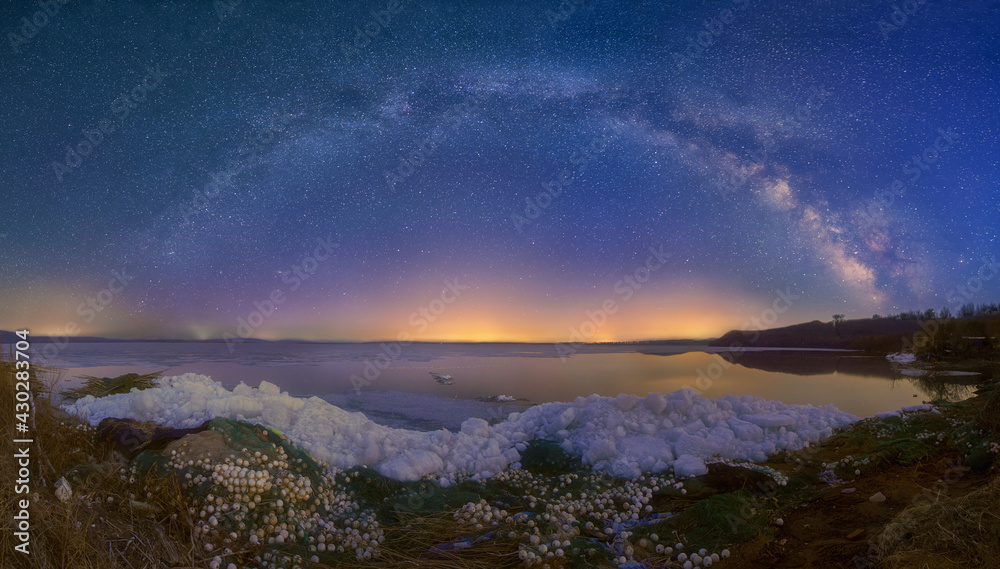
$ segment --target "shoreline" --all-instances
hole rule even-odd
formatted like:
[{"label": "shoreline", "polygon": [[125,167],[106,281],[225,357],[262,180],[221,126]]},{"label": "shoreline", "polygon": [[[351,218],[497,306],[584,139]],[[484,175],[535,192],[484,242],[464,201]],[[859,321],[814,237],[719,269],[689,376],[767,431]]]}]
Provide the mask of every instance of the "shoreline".
[{"label": "shoreline", "polygon": [[[513,513],[537,511],[531,502],[562,508],[580,501],[561,496],[559,477],[575,476],[576,493],[621,485],[570,461],[553,448],[538,448],[542,461],[526,472],[511,471],[502,482],[493,479],[456,481],[456,485],[435,490],[421,482],[398,483],[380,479],[378,474],[357,466],[333,471],[333,488],[355,488],[347,493],[357,499],[368,494],[366,488],[389,484],[394,490],[386,496],[395,512],[368,530],[379,532],[378,559],[346,553],[316,558],[336,560],[339,566],[374,567],[437,566],[451,555],[472,567],[525,566],[525,559],[537,559],[558,566],[613,567],[613,558],[620,552],[629,558],[666,567],[680,566],[677,549],[667,555],[664,543],[683,542],[688,556],[705,547],[706,554],[726,552],[732,557],[718,561],[724,567],[796,567],[807,560],[875,563],[889,557],[882,550],[881,531],[900,522],[900,514],[911,505],[907,491],[922,497],[920,488],[934,487],[933,477],[949,476],[955,479],[931,500],[923,500],[922,505],[940,506],[987,489],[996,480],[994,461],[976,470],[954,470],[969,461],[953,448],[964,445],[966,439],[952,442],[950,437],[974,421],[974,416],[986,403],[987,395],[981,394],[961,402],[900,416],[868,417],[834,433],[832,437],[797,451],[778,453],[750,469],[748,464],[709,463],[709,474],[683,479],[665,475],[647,475],[626,486],[633,497],[646,497],[652,511],[638,510],[639,521],[654,513],[670,514],[670,518],[653,518],[634,527],[627,538],[604,540],[601,532],[590,534],[582,521],[571,524],[561,559],[546,555],[555,550],[551,536],[544,550],[522,535]],[[134,469],[139,456],[161,456],[153,462],[169,463],[170,450],[179,451],[183,438],[157,451],[145,441],[135,458],[113,464],[132,465],[132,477],[112,484],[100,483],[102,465],[116,452],[94,428],[73,426],[77,421],[51,409],[40,409],[59,418],[48,424],[61,445],[73,439],[81,448],[60,459],[78,457],[88,474],[79,479],[80,467],[62,466],[44,474],[46,486],[39,490],[39,500],[55,511],[100,512],[106,519],[124,515],[109,504],[125,506],[131,524],[146,537],[165,535],[168,543],[158,543],[151,551],[184,551],[183,540],[167,527],[138,529],[151,522],[144,509],[181,520],[181,511],[160,502],[167,497],[199,500],[181,485],[181,489],[149,494],[145,501],[137,490],[155,483]],[[180,524],[200,528],[194,543],[202,544],[188,561],[192,566],[210,567],[217,556],[223,568],[232,560],[239,567],[259,567],[246,552],[280,552],[274,561],[288,555],[288,568],[295,564],[291,551],[300,551],[303,560],[321,553],[305,537],[269,543],[225,544],[212,523],[196,514]],[[884,442],[901,438],[916,442],[944,437],[932,446],[923,445],[918,453],[888,456],[900,449],[884,447]],[[54,496],[56,473],[67,479],[75,497],[63,504]],[[518,536],[477,541],[477,536],[510,526]],[[444,505],[456,514],[443,517],[426,509],[431,503]],[[299,456],[289,442],[278,435],[277,443],[290,457]],[[731,517],[720,522],[706,508],[713,503]],[[486,498],[486,505],[461,498],[469,490]],[[523,496],[521,507],[496,493],[502,487],[506,495]],[[449,549],[457,540],[471,539],[473,543],[460,551]],[[495,516],[485,524],[483,512],[508,510],[508,516]],[[408,526],[396,526],[390,519],[407,512]],[[1000,434],[967,440],[990,440],[1000,451]],[[232,458],[213,464],[237,466],[238,448]],[[716,522],[723,524],[709,535],[701,529]],[[550,522],[525,514],[541,528]],[[868,499],[881,492],[886,499],[880,503]],[[247,469],[253,460],[253,453],[242,457]],[[817,540],[827,544],[818,550],[809,544]],[[117,478],[117,467],[110,471],[111,478]],[[252,428],[249,423],[232,429]],[[953,422],[939,423],[942,416]],[[219,546],[234,551],[227,555]],[[150,425],[132,433],[146,432]],[[840,492],[854,487],[850,495]],[[203,549],[210,542],[213,551]],[[904,444],[907,454],[914,450]],[[767,544],[780,542],[780,548]],[[48,448],[43,454],[53,456]]]}]

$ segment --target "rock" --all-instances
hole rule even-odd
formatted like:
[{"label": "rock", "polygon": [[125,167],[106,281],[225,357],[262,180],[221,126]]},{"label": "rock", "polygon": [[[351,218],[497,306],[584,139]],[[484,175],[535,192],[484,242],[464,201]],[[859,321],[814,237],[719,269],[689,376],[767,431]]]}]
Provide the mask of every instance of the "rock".
[{"label": "rock", "polygon": [[58,499],[63,502],[67,502],[72,496],[72,491],[68,482],[64,477],[60,477],[55,484],[55,493]]},{"label": "rock", "polygon": [[886,496],[882,493],[881,492],[877,492],[869,498],[870,501],[874,503],[878,503],[885,502],[886,500]]},{"label": "rock", "polygon": [[855,492],[857,490],[854,488],[848,488],[841,490],[841,493],[844,494],[851,494]]},{"label": "rock", "polygon": [[863,529],[855,529],[846,536],[846,539],[851,540],[856,540],[862,537],[867,531]]},{"label": "rock", "polygon": [[96,434],[97,438],[111,445],[112,449],[131,459],[138,455],[142,450],[150,450],[161,449],[171,442],[191,433],[202,431],[207,424],[197,428],[187,429],[172,429],[153,424],[127,419],[106,418],[99,423]]}]

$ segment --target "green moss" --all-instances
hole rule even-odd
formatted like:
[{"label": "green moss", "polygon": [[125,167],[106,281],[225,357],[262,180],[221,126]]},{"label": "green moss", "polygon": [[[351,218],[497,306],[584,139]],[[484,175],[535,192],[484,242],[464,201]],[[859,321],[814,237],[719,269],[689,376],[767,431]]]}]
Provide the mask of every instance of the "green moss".
[{"label": "green moss", "polygon": [[912,464],[927,456],[936,452],[935,447],[921,440],[908,437],[905,437],[879,443],[871,453],[873,461],[906,465]]},{"label": "green moss", "polygon": [[521,463],[523,468],[534,474],[549,475],[557,475],[578,470],[583,467],[580,459],[567,453],[556,443],[552,441],[536,439],[529,442],[525,451],[521,453]]},{"label": "green moss", "polygon": [[732,544],[749,540],[772,531],[771,526],[772,515],[774,511],[771,501],[741,490],[733,493],[720,494],[700,500],[677,516],[647,529],[643,534],[656,533],[662,536],[671,535],[674,531],[692,549],[703,547],[712,551],[716,551]]},{"label": "green moss", "polygon": [[996,456],[984,447],[980,447],[973,450],[964,460],[964,465],[970,468],[974,471],[978,471],[980,472],[988,470],[992,465]]}]

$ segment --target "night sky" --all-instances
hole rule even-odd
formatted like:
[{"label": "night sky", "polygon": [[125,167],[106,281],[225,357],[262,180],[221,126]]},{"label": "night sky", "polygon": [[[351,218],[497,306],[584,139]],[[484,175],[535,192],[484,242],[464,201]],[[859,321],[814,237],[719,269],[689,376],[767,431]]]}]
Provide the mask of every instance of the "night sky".
[{"label": "night sky", "polygon": [[844,313],[848,318],[1000,300],[1000,185],[1000,2],[785,2],[734,0],[688,2],[376,0],[372,2],[146,1],[55,1],[6,4],[0,12],[3,104],[0,108],[0,329],[122,337],[371,340],[389,339],[569,341],[574,329],[586,340],[716,336],[757,319],[775,327]]}]

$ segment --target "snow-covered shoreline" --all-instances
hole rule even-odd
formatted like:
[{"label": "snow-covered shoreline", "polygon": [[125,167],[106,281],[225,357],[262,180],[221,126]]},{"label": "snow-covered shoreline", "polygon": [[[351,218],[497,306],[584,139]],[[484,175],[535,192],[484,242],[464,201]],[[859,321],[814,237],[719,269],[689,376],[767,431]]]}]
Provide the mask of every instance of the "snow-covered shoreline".
[{"label": "snow-covered shoreline", "polygon": [[552,402],[531,407],[492,426],[482,418],[465,419],[457,433],[447,430],[424,432],[380,426],[361,413],[346,411],[318,397],[296,398],[265,381],[255,388],[242,384],[230,390],[205,375],[187,374],[160,379],[160,387],[101,398],[85,397],[63,408],[94,425],[109,417],[149,421],[175,428],[191,428],[217,417],[256,422],[280,431],[320,460],[341,468],[364,464],[395,480],[418,480],[430,474],[446,485],[461,475],[485,478],[517,465],[525,443],[535,438],[552,440],[596,470],[626,478],[673,469],[676,476],[692,476],[706,473],[705,460],[723,459],[762,461],[778,450],[796,450],[831,435],[834,430],[860,418],[829,406],[791,405],[747,395],[706,399],[687,389],[665,394],[578,397],[574,402]]}]

